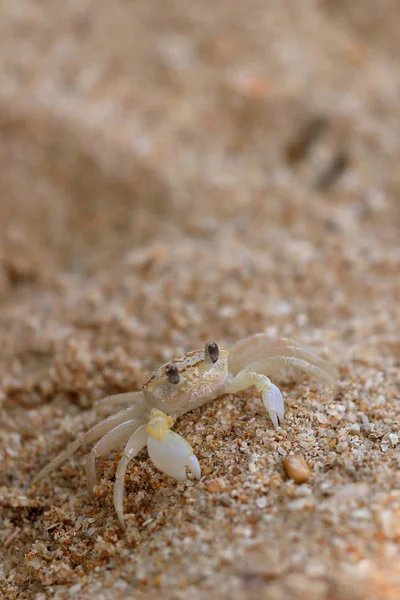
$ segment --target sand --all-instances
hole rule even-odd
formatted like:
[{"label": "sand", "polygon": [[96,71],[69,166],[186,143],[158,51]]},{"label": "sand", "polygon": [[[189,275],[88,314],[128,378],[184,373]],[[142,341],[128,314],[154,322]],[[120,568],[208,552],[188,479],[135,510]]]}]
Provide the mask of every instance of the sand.
[{"label": "sand", "polygon": [[[390,600],[400,598],[400,403],[400,176],[400,82],[399,51],[400,4],[398,0],[364,1],[183,2],[81,0],[69,3],[9,0],[0,10],[0,592],[6,599],[199,599]],[[138,389],[147,372],[174,356],[199,347],[211,339],[225,346],[257,331],[293,338],[338,365],[341,377],[336,392],[298,372],[283,372],[276,377],[286,400],[284,427],[274,431],[255,389],[222,398],[179,419],[174,429],[190,441],[202,466],[203,479],[180,484],[157,471],[144,451],[130,465],[126,479],[127,534],[121,531],[112,506],[112,487],[120,449],[97,462],[101,479],[91,500],[85,490],[84,450],[33,490],[29,487],[34,474],[64,446],[100,419],[92,405],[105,395]],[[312,474],[302,486],[289,480],[282,463],[289,453],[302,455]]]}]

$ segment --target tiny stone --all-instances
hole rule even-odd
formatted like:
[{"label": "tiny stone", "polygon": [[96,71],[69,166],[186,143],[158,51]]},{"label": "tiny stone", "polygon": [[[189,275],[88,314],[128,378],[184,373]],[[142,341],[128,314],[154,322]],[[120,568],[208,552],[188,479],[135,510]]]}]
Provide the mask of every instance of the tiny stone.
[{"label": "tiny stone", "polygon": [[312,488],[308,485],[306,484],[295,488],[294,493],[294,497],[298,498],[303,497],[308,497],[312,495]]},{"label": "tiny stone", "polygon": [[309,449],[310,448],[310,444],[306,441],[300,441],[299,444],[301,447],[305,449]]},{"label": "tiny stone", "polygon": [[301,510],[313,504],[307,497],[305,498],[300,498],[292,501],[287,504],[287,509],[290,510],[296,511]]},{"label": "tiny stone", "polygon": [[399,440],[398,436],[396,434],[392,433],[388,435],[388,436],[390,443],[394,446],[398,444]]},{"label": "tiny stone", "polygon": [[352,512],[351,515],[352,518],[358,520],[367,520],[371,519],[371,513],[369,510],[365,509],[359,509]]},{"label": "tiny stone", "polygon": [[266,496],[262,496],[256,500],[256,504],[258,508],[262,509],[266,507],[267,505],[267,498]]},{"label": "tiny stone", "polygon": [[336,445],[336,451],[340,453],[341,453],[347,450],[348,448],[348,443],[346,442],[341,442]]},{"label": "tiny stone", "polygon": [[326,415],[320,412],[316,412],[316,414],[315,415],[319,423],[324,424],[326,424],[328,421],[328,419]]},{"label": "tiny stone", "polygon": [[352,424],[349,429],[349,432],[353,433],[357,433],[360,432],[360,427],[359,425],[355,423],[356,424]]},{"label": "tiny stone", "polygon": [[82,587],[82,585],[78,583],[70,587],[69,592],[72,597],[75,593],[76,593],[80,591]]},{"label": "tiny stone", "polygon": [[364,413],[360,413],[362,424],[365,426],[369,425],[369,421],[368,416]]},{"label": "tiny stone", "polygon": [[215,479],[210,482],[209,483],[207,486],[208,491],[211,493],[217,493],[223,490],[225,488],[224,487],[219,480]]},{"label": "tiny stone", "polygon": [[289,477],[299,484],[307,481],[311,475],[311,472],[306,462],[302,456],[298,455],[288,455],[283,461],[283,465]]}]

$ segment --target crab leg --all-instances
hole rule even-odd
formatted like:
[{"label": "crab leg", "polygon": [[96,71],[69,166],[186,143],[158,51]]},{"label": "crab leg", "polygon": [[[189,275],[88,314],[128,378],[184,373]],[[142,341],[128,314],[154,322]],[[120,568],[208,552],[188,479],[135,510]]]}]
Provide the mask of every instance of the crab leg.
[{"label": "crab leg", "polygon": [[140,392],[130,392],[113,395],[102,398],[95,402],[94,409],[106,410],[109,408],[114,410],[116,407],[120,406],[129,405],[139,407],[144,411],[146,406],[145,399],[143,392],[139,391]]},{"label": "crab leg", "polygon": [[286,366],[290,365],[298,368],[317,379],[319,379],[331,386],[335,385],[335,381],[327,371],[302,359],[296,357],[279,355],[279,356],[266,358],[250,364],[248,368],[262,374],[268,375],[272,375],[279,370],[282,366]]},{"label": "crab leg", "polygon": [[[262,333],[251,336],[240,341],[231,349],[229,359],[229,368],[231,373],[236,374],[242,369],[259,360],[279,357],[296,358],[316,367],[325,373],[330,379],[331,383],[337,379],[338,375],[337,369],[327,361],[317,356],[311,352],[300,347],[292,340],[285,338],[273,341],[265,334]],[[303,366],[295,365],[303,368]]]},{"label": "crab leg", "polygon": [[97,484],[96,467],[96,458],[106,455],[120,445],[126,443],[131,436],[143,422],[143,420],[137,419],[131,419],[133,420],[126,421],[117,425],[102,437],[95,445],[89,454],[86,465],[87,481],[88,490],[90,497],[93,493],[93,487]]},{"label": "crab leg", "polygon": [[194,454],[191,446],[184,438],[169,429],[175,420],[158,409],[152,409],[150,416],[150,421],[145,425],[139,427],[129,440],[125,448],[124,453],[118,465],[114,490],[114,505],[122,528],[126,529],[123,510],[124,479],[127,467],[130,461],[146,444],[149,456],[155,466],[168,475],[180,481],[185,481],[187,477],[185,468],[189,469],[194,477],[201,479],[201,469],[197,458]]},{"label": "crab leg", "polygon": [[36,474],[31,484],[34,485],[44,478],[52,471],[69,458],[83,445],[91,442],[101,437],[116,426],[133,418],[143,416],[143,411],[137,407],[131,407],[123,410],[105,419],[93,427],[82,436],[73,442],[62,452]]},{"label": "crab leg", "polygon": [[135,457],[145,447],[147,439],[146,425],[141,425],[130,437],[124,449],[124,453],[119,462],[117,469],[113,495],[114,505],[116,512],[122,528],[125,530],[126,528],[123,512],[124,480],[127,467],[131,459]]},{"label": "crab leg", "polygon": [[227,393],[235,393],[244,390],[253,385],[261,392],[263,403],[273,423],[275,428],[279,426],[279,422],[282,422],[284,418],[284,403],[282,394],[278,387],[272,383],[268,377],[250,370],[245,369],[238,373],[226,390]]},{"label": "crab leg", "polygon": [[276,429],[284,419],[284,402],[282,394],[278,387],[271,382],[266,376],[247,369],[239,372],[225,391],[228,393],[235,393],[246,389],[254,385],[261,394],[263,403]]}]

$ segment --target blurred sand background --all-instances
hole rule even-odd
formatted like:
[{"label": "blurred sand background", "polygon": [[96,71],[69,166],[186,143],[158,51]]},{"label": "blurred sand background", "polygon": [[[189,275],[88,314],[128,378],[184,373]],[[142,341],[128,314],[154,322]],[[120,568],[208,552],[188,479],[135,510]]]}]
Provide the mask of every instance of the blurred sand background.
[{"label": "blurred sand background", "polygon": [[[0,7],[0,593],[7,599],[182,599],[393,600],[400,597],[400,477],[399,473],[400,323],[400,4],[399,0],[209,1],[6,0]],[[62,447],[97,420],[92,404],[103,395],[138,389],[145,373],[177,354],[202,346],[209,338],[226,345],[257,331],[292,337],[339,365],[341,377],[337,395],[296,372],[278,378],[288,407],[284,428],[274,431],[254,390],[223,398],[180,419],[175,428],[191,442],[203,468],[203,480],[182,485],[159,473],[142,453],[130,466],[126,479],[127,534],[121,532],[112,508],[112,484],[120,450],[98,463],[102,478],[93,501],[86,496],[83,451],[32,492],[31,477]],[[303,455],[313,472],[308,484],[296,486],[285,475],[281,461],[290,452]]]}]

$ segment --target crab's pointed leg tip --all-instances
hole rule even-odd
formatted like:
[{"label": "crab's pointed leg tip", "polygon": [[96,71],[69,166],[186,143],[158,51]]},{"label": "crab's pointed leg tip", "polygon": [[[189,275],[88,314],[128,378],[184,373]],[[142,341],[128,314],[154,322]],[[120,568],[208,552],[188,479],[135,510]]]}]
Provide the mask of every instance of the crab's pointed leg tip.
[{"label": "crab's pointed leg tip", "polygon": [[189,458],[187,464],[188,467],[190,471],[195,478],[200,479],[201,477],[201,468],[198,460],[196,456],[197,455],[192,454]]},{"label": "crab's pointed leg tip", "polygon": [[277,415],[275,412],[270,412],[270,414],[269,415],[273,424],[275,429],[277,429],[279,427],[279,423]]}]

